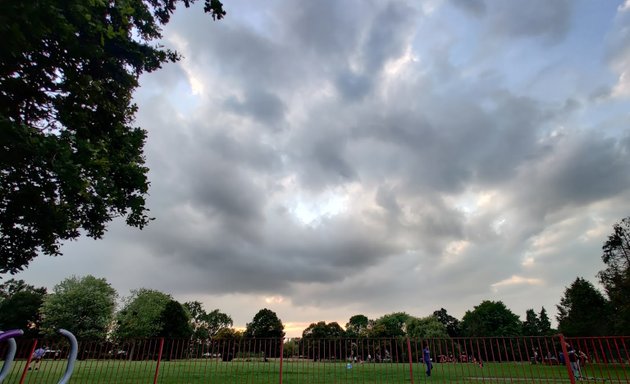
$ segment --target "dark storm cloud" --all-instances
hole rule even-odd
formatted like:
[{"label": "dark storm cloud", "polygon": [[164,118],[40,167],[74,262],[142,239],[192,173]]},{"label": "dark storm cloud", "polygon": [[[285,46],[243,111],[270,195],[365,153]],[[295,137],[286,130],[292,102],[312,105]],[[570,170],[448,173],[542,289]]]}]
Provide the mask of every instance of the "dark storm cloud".
[{"label": "dark storm cloud", "polygon": [[285,105],[277,96],[263,90],[249,90],[249,92],[245,95],[244,100],[240,100],[235,97],[231,97],[226,100],[224,104],[228,109],[240,114],[247,115],[259,120],[262,123],[272,125],[282,120],[284,116],[285,109]]},{"label": "dark storm cloud", "polygon": [[568,207],[584,206],[594,202],[610,198],[630,188],[630,175],[627,170],[630,163],[630,153],[623,139],[609,138],[593,133],[589,133],[568,137],[559,137],[552,139],[551,148],[544,158],[539,159],[538,163],[526,169],[516,181],[514,188],[520,202],[527,201],[530,211],[543,215]]}]

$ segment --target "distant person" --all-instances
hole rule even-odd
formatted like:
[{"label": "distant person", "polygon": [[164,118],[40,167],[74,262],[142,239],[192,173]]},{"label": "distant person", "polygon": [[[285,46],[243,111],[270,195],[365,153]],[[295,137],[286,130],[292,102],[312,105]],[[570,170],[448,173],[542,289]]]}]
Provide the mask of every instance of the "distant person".
[{"label": "distant person", "polygon": [[426,343],[424,348],[423,351],[423,360],[426,365],[426,374],[429,378],[431,376],[432,364],[430,355],[430,351],[428,343]]},{"label": "distant person", "polygon": [[46,349],[41,347],[37,349],[34,352],[32,357],[34,362],[34,366],[33,367],[29,367],[29,371],[30,370],[34,367],[34,370],[38,370],[40,365],[41,365],[41,361],[45,355],[46,351]]},{"label": "distant person", "polygon": [[567,343],[566,345],[568,357],[569,362],[575,378],[580,379],[581,377],[578,355],[575,350],[571,345]]}]

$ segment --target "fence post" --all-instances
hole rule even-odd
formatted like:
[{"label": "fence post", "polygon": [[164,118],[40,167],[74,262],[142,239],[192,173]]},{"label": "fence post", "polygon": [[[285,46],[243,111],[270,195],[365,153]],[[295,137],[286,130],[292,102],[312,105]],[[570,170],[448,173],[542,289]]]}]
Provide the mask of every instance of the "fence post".
[{"label": "fence post", "polygon": [[283,382],[283,351],[284,341],[284,337],[280,339],[281,344],[280,347],[280,355],[279,374],[279,384],[282,384]]},{"label": "fence post", "polygon": [[564,356],[564,359],[565,363],[569,376],[571,384],[575,384],[576,383],[574,374],[569,360],[568,351],[566,347],[566,343],[563,334],[558,334],[560,340],[562,352]]},{"label": "fence post", "polygon": [[160,340],[159,348],[158,357],[154,379],[153,383],[156,384],[157,384],[158,377],[160,364],[163,350],[164,343],[164,339],[163,336]]},{"label": "fence post", "polygon": [[409,359],[409,364],[410,380],[411,384],[414,384],[413,367],[413,362],[412,351],[411,347],[410,340],[411,339],[407,338],[407,347]]},{"label": "fence post", "polygon": [[24,367],[19,383],[22,384],[24,383],[26,375],[32,360],[32,357],[36,348],[38,343],[37,339],[35,339],[32,346],[31,350],[27,359],[26,365]]}]

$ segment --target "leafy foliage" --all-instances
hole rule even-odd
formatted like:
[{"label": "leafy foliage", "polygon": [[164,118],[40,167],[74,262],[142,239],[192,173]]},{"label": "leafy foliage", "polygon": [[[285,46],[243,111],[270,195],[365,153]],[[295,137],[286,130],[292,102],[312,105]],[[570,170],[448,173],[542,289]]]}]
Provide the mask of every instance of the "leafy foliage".
[{"label": "leafy foliage", "polygon": [[164,330],[164,325],[162,315],[168,303],[172,301],[172,297],[169,295],[156,290],[143,288],[132,291],[130,297],[126,298],[123,308],[119,311],[116,317],[116,326],[114,336],[119,339],[132,338],[146,338],[158,336]]},{"label": "leafy foliage", "polygon": [[41,316],[39,310],[44,300],[45,291],[31,290],[20,290],[0,303],[0,329],[4,330],[15,329],[20,329],[24,330],[26,337],[38,337],[41,324]]},{"label": "leafy foliage", "polygon": [[542,307],[538,317],[538,328],[541,336],[547,336],[551,335],[555,333],[555,330],[551,328],[551,322],[544,307]]},{"label": "leafy foliage", "polygon": [[[117,216],[124,216],[128,225],[142,228],[150,221],[145,202],[148,187],[143,151],[147,131],[132,125],[137,106],[131,100],[141,74],[159,69],[163,63],[179,60],[178,54],[153,43],[161,37],[161,27],[168,22],[178,3],[189,6],[196,0],[136,0],[116,1],[94,0],[42,0],[36,1],[4,0],[0,5],[0,144],[0,273],[21,271],[37,254],[58,255],[61,241],[76,238],[83,232],[94,238],[103,237],[107,223]],[[204,11],[219,19],[226,15],[219,0],[205,0]]]},{"label": "leafy foliage", "polygon": [[457,337],[461,336],[461,325],[460,321],[456,318],[448,314],[446,309],[442,308],[439,310],[433,312],[433,316],[441,323],[446,327],[447,332],[450,337]]},{"label": "leafy foliage", "polygon": [[407,337],[418,339],[431,338],[448,338],[449,336],[447,328],[434,316],[428,316],[423,318],[418,318],[412,317],[406,321],[406,325]]},{"label": "leafy foliage", "polygon": [[327,324],[324,320],[316,323],[312,323],[304,330],[302,334],[303,338],[308,339],[329,339],[340,338],[346,336],[346,334],[342,327],[336,322],[332,322]]},{"label": "leafy foliage", "polygon": [[232,319],[228,314],[222,313],[218,308],[208,313],[204,310],[202,304],[197,301],[183,303],[185,307],[191,315],[191,320],[194,331],[193,337],[200,340],[211,338],[217,334],[221,329],[230,327],[234,324]]},{"label": "leafy foliage", "polygon": [[599,280],[604,287],[612,308],[612,320],[613,326],[611,330],[613,333],[625,335],[630,333],[630,216],[623,219],[618,223],[613,226],[613,232],[604,244],[602,259],[607,267],[598,273]]},{"label": "leafy foliage", "polygon": [[471,311],[467,311],[462,319],[462,328],[464,336],[471,337],[515,336],[520,335],[522,326],[519,317],[509,310],[502,301],[491,301],[485,300],[477,306]]},{"label": "leafy foliage", "polygon": [[411,317],[411,316],[403,312],[394,312],[396,313],[387,314],[375,320],[368,332],[369,336],[373,338],[384,337],[396,337],[405,336],[406,332],[405,326],[407,322]]},{"label": "leafy foliage", "polygon": [[354,337],[365,336],[367,331],[368,323],[369,325],[369,320],[367,316],[360,314],[358,314],[351,317],[346,325],[345,324],[346,330],[346,335],[349,337]]},{"label": "leafy foliage", "polygon": [[265,308],[256,313],[251,323],[246,323],[246,330],[243,336],[250,338],[281,338],[285,336],[284,326],[276,313],[271,310]]},{"label": "leafy foliage", "polygon": [[560,303],[557,307],[558,311],[557,319],[558,323],[558,330],[566,336],[599,336],[606,335],[609,330],[608,322],[610,317],[610,307],[605,297],[588,281],[579,276],[565,291],[564,295],[561,299]]},{"label": "leafy foliage", "polygon": [[114,312],[117,293],[104,278],[97,278],[91,275],[83,277],[73,276],[64,280],[54,287],[53,293],[46,297],[41,308],[42,322],[42,330],[48,334],[54,334],[58,328],[69,329],[77,338],[102,340],[106,337]]},{"label": "leafy foliage", "polygon": [[171,299],[165,306],[160,316],[159,322],[162,324],[162,328],[158,335],[159,336],[169,338],[185,338],[187,339],[191,337],[194,332],[190,323],[190,315],[181,303]]},{"label": "leafy foliage", "polygon": [[525,336],[540,336],[540,331],[538,325],[539,325],[539,321],[538,317],[536,313],[533,309],[528,309],[526,312],[526,319],[523,323],[522,328],[522,334]]}]

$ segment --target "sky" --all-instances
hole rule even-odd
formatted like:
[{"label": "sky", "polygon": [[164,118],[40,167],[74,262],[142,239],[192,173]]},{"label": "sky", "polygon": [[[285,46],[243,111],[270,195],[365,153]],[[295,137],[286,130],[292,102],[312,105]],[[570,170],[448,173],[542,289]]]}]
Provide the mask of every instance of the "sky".
[{"label": "sky", "polygon": [[163,32],[163,45],[179,50],[184,59],[143,77],[134,98],[139,108],[136,124],[149,131],[145,151],[151,186],[147,204],[155,220],[142,231],[115,220],[102,240],[84,238],[64,244],[61,257],[41,256],[16,277],[49,289],[70,275],[105,277],[123,298],[139,287],[162,290],[181,302],[199,300],[208,312],[217,308],[233,317],[235,327],[243,328],[261,308],[273,309],[285,325],[287,336],[298,336],[311,322],[336,321],[343,326],[352,315],[363,314],[372,319],[400,310],[422,318],[443,307],[458,319],[484,300],[499,300],[524,320],[526,309],[546,309],[552,319],[566,287],[581,276],[597,285],[596,273],[603,268],[600,250],[615,223],[630,215],[630,0],[530,0],[526,2],[479,0],[369,0],[269,1],[223,0],[228,16],[219,22],[202,13],[202,2],[190,9],[180,8]]}]

